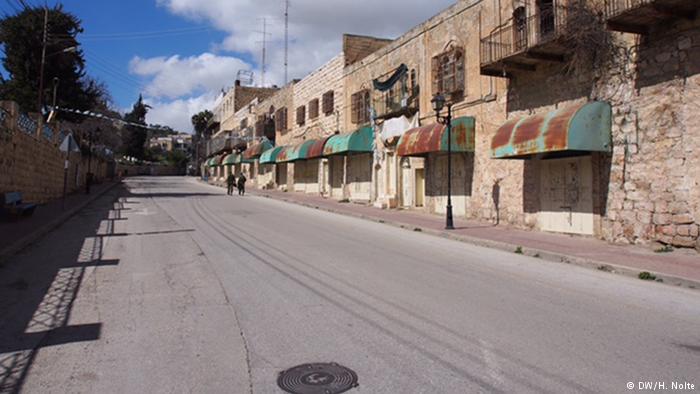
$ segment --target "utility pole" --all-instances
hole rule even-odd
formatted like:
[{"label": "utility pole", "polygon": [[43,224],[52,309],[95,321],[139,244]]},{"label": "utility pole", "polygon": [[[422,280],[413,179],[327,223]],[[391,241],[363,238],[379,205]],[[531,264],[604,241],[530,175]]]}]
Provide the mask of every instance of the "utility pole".
[{"label": "utility pole", "polygon": [[47,38],[48,12],[48,8],[46,5],[44,8],[43,39],[42,46],[42,52],[39,77],[39,84],[38,101],[37,110],[41,116],[43,107],[44,71],[46,56]]}]

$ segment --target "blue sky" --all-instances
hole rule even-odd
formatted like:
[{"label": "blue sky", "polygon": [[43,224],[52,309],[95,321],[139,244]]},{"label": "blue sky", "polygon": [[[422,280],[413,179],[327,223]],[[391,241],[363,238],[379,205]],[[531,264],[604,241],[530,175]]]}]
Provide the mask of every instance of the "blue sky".
[{"label": "blue sky", "polygon": [[[149,123],[167,125],[181,131],[191,131],[190,116],[200,110],[213,108],[221,89],[232,85],[240,69],[254,71],[256,85],[261,85],[260,60],[263,18],[269,33],[267,40],[268,54],[266,85],[283,84],[284,0],[63,0],[64,9],[78,16],[83,21],[84,33],[77,36],[85,55],[88,73],[107,84],[117,110],[129,109],[141,92],[152,107],[147,119]],[[301,78],[339,53],[341,49],[342,32],[394,38],[452,4],[455,0],[382,0],[291,0],[289,24],[290,35],[289,64],[289,78]],[[8,4],[18,0],[0,1],[0,12],[12,11]],[[28,4],[41,4],[40,0],[28,0]]]}]

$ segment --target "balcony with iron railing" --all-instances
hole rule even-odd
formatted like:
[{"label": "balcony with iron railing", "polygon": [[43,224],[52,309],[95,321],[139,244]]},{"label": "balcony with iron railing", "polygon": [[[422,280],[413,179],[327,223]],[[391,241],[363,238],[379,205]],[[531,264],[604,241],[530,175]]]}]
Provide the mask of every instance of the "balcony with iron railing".
[{"label": "balcony with iron railing", "polygon": [[677,18],[694,19],[696,16],[700,7],[700,1],[696,0],[605,0],[605,15],[608,29],[616,31],[640,34],[647,34],[651,26],[668,19]]},{"label": "balcony with iron railing", "polygon": [[556,6],[521,18],[515,17],[506,25],[499,28],[481,40],[481,74],[486,75],[504,77],[511,77],[514,71],[535,71],[538,64],[545,62],[564,62],[564,57],[568,50],[564,42],[567,34],[569,9],[562,6]]},{"label": "balcony with iron railing", "polygon": [[247,145],[246,139],[241,136],[237,134],[235,135],[229,135],[213,138],[207,141],[207,147],[206,152],[207,156],[218,154],[224,151],[230,151],[238,149],[244,149]]},{"label": "balcony with iron railing", "polygon": [[373,100],[375,115],[375,119],[385,119],[403,115],[410,116],[416,113],[419,108],[419,99],[418,90],[417,86],[414,90],[408,89],[397,92],[397,94],[383,94]]},{"label": "balcony with iron railing", "polygon": [[[403,115],[407,116],[411,116],[419,110],[419,87],[415,80],[416,78],[415,71],[408,72],[408,68],[395,82],[389,89],[385,91],[375,90],[373,100],[373,108],[376,119],[386,119]],[[379,77],[378,80],[383,80],[397,72],[394,70]]]}]

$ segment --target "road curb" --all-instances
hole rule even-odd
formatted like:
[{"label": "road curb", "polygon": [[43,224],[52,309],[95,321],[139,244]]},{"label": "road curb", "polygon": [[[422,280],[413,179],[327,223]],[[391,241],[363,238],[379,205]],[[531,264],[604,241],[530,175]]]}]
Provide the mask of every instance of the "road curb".
[{"label": "road curb", "polygon": [[[451,234],[443,230],[426,229],[398,221],[381,219],[376,217],[333,209],[285,198],[280,198],[264,192],[255,190],[251,194],[262,197],[337,214],[375,222],[411,231],[415,231],[477,246],[515,253],[519,249],[519,254],[540,259],[548,262],[569,264],[581,267],[629,277],[638,278],[642,270],[632,267],[558,253],[520,245],[468,236]],[[657,283],[696,290],[700,290],[700,281],[654,271],[648,271],[655,276]]]},{"label": "road curb", "polygon": [[10,245],[0,250],[0,263],[4,263],[8,259],[24,249],[64,223],[88,205],[96,200],[121,183],[121,181],[116,181],[99,192],[90,196],[88,199],[80,203],[76,206],[63,213],[63,214]]}]

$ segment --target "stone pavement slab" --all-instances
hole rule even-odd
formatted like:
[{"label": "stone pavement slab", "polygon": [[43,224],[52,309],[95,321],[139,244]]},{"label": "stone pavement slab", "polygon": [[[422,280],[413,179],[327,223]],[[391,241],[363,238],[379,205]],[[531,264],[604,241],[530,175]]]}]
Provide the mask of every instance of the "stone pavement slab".
[{"label": "stone pavement slab", "polygon": [[444,230],[444,217],[411,210],[386,210],[363,204],[349,203],[342,203],[316,195],[270,190],[252,190],[252,194],[277,199],[310,207],[381,222],[417,231],[421,231],[457,240],[494,248],[516,252],[541,258],[548,261],[563,262],[636,277],[642,272],[651,272],[658,280],[669,284],[700,289],[700,254],[693,250],[676,250],[670,253],[657,253],[650,248],[636,245],[618,245],[590,238],[517,229],[509,226],[471,220],[455,219],[455,230],[451,231]]}]

